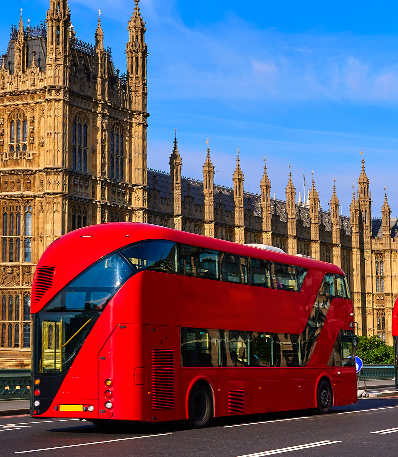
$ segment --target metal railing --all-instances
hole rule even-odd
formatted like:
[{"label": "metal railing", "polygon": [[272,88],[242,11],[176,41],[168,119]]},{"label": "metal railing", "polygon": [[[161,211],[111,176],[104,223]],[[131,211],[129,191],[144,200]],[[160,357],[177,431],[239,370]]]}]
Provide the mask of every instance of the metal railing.
[{"label": "metal railing", "polygon": [[366,380],[392,380],[395,376],[395,367],[392,363],[391,365],[385,364],[374,364],[370,365],[363,365],[362,369],[358,375],[358,379],[361,380],[365,379]]},{"label": "metal railing", "polygon": [[0,400],[23,399],[29,399],[30,397],[31,374],[31,370],[27,369],[0,369]]}]

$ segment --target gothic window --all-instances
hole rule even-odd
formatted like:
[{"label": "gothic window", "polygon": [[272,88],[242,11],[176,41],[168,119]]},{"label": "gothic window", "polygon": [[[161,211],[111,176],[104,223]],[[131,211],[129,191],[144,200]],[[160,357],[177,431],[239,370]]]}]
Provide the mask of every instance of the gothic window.
[{"label": "gothic window", "polygon": [[28,323],[23,325],[23,347],[26,348],[30,348],[30,324]]},{"label": "gothic window", "polygon": [[87,226],[87,212],[85,208],[77,207],[76,206],[72,208],[72,230],[74,230]]},{"label": "gothic window", "polygon": [[115,125],[111,133],[110,138],[110,178],[120,181],[123,181],[124,177],[124,136],[122,128],[118,125]]},{"label": "gothic window", "polygon": [[32,208],[30,205],[26,205],[28,206],[25,206],[25,215],[24,219],[25,221],[24,236],[25,234],[24,241],[24,262],[31,262],[32,260],[31,254],[32,236]]},{"label": "gothic window", "polygon": [[23,320],[25,321],[29,321],[30,319],[30,305],[31,299],[30,294],[26,294],[24,297],[24,307]]},{"label": "gothic window", "polygon": [[376,324],[377,329],[377,333],[379,337],[382,341],[385,341],[386,337],[385,332],[385,312],[383,311],[377,311],[376,318],[377,323]]},{"label": "gothic window", "polygon": [[12,346],[12,324],[9,323],[7,327],[8,327],[7,338],[7,345],[10,349]]},{"label": "gothic window", "polygon": [[2,297],[2,301],[1,316],[1,320],[4,321],[6,320],[6,297],[4,294]]},{"label": "gothic window", "polygon": [[9,151],[13,156],[18,158],[21,151],[27,151],[27,119],[25,113],[17,109],[10,117],[9,132]]},{"label": "gothic window", "polygon": [[19,324],[15,324],[14,333],[14,347],[19,347]]},{"label": "gothic window", "polygon": [[83,172],[87,173],[88,147],[87,135],[88,129],[87,122],[80,113],[73,122],[72,129],[72,169]]},{"label": "gothic window", "polygon": [[384,271],[383,258],[381,254],[377,254],[375,259],[376,279],[376,292],[384,292]]},{"label": "gothic window", "polygon": [[6,347],[6,324],[2,324],[1,327],[1,347]]},{"label": "gothic window", "polygon": [[18,294],[15,298],[15,305],[14,309],[15,315],[15,321],[19,321],[20,315],[20,301],[19,296]]},{"label": "gothic window", "polygon": [[11,205],[6,208],[3,208],[3,219],[2,224],[3,230],[1,247],[2,245],[2,262],[20,262],[21,260],[20,256],[21,234],[21,207],[17,205]]},{"label": "gothic window", "polygon": [[8,320],[11,321],[13,320],[13,308],[14,310],[13,296],[11,295],[9,295],[8,300]]}]

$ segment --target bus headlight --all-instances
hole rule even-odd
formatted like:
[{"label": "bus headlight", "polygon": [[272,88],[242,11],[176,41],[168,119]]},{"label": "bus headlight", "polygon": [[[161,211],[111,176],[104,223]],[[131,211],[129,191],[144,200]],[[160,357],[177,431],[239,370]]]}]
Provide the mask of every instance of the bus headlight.
[{"label": "bus headlight", "polygon": [[109,401],[105,403],[105,408],[110,409],[114,406],[113,405],[111,401],[110,403]]},{"label": "bus headlight", "polygon": [[40,401],[39,400],[35,400],[34,404],[35,408],[39,407],[40,405]]}]

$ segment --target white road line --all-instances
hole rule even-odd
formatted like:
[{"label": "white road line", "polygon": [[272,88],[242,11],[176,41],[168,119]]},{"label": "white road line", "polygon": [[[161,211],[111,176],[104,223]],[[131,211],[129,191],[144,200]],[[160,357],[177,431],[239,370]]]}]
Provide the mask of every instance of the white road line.
[{"label": "white road line", "polygon": [[323,441],[294,446],[267,451],[256,453],[239,456],[240,457],[261,457],[271,455],[280,454],[282,453],[311,448],[328,445],[339,443],[343,441],[334,441],[326,440]]},{"label": "white road line", "polygon": [[251,425],[265,424],[272,423],[289,421],[294,420],[307,419],[311,417],[309,416],[301,416],[303,417],[298,417],[282,419],[279,419],[267,421],[262,421],[250,423],[238,424],[223,426],[223,428],[229,428],[246,426]]},{"label": "white road line", "polygon": [[377,434],[385,434],[394,433],[398,432],[398,427],[394,428],[382,430],[370,432],[370,433]]},{"label": "white road line", "polygon": [[[263,421],[248,423],[238,424],[223,426],[223,428],[227,428],[240,427],[251,425],[266,424],[272,423],[289,421],[294,420],[307,419],[313,417],[317,417],[315,416],[301,416],[303,417],[298,417],[282,419],[278,419],[267,421]],[[336,413],[337,415],[348,414],[361,413],[365,412],[382,410],[389,409],[393,409],[398,408],[398,404],[397,406],[391,406],[361,410],[347,411]]]},{"label": "white road line", "polygon": [[101,444],[131,440],[154,437],[170,435],[173,434],[170,432],[168,433],[159,434],[153,435],[145,435],[136,437],[132,437],[117,439],[102,441],[85,443],[69,445],[53,447],[49,448],[38,449],[22,451],[16,451],[15,454],[21,454],[28,453],[45,451],[50,450],[61,449],[68,448],[86,446],[91,445]]}]

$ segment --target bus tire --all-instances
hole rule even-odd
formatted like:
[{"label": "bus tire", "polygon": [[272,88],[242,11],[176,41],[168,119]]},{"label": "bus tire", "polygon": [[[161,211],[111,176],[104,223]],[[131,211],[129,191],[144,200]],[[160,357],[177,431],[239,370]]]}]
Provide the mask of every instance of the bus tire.
[{"label": "bus tire", "polygon": [[211,395],[209,388],[201,384],[196,384],[192,389],[189,398],[189,412],[188,417],[189,425],[193,428],[202,428],[208,426],[213,414],[213,407]]},{"label": "bus tire", "polygon": [[318,414],[327,414],[330,412],[333,401],[333,395],[331,386],[329,381],[325,379],[321,379],[318,385],[317,390],[317,410]]}]

